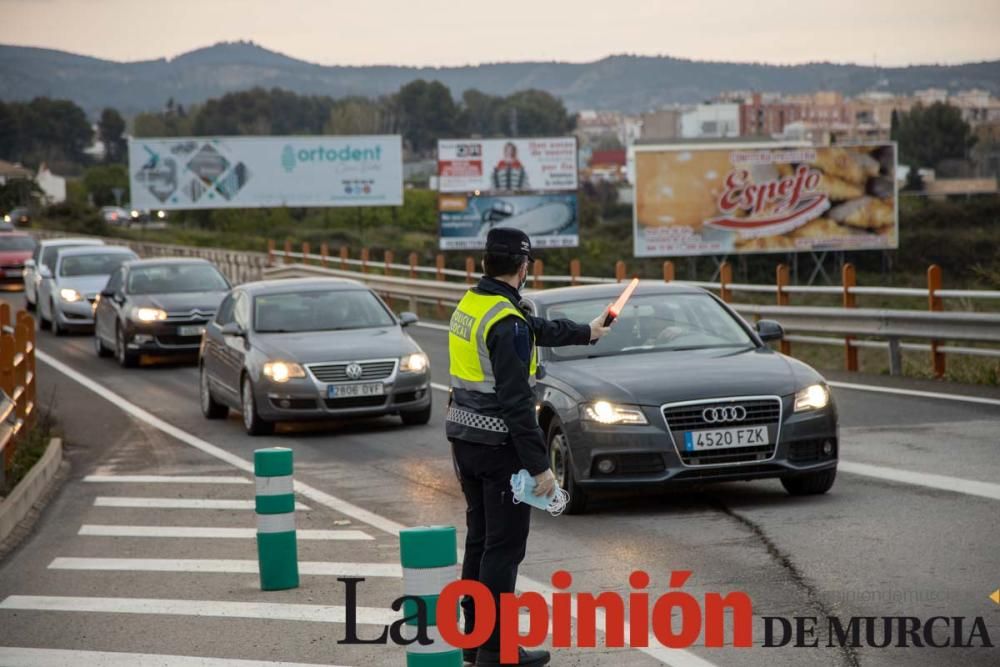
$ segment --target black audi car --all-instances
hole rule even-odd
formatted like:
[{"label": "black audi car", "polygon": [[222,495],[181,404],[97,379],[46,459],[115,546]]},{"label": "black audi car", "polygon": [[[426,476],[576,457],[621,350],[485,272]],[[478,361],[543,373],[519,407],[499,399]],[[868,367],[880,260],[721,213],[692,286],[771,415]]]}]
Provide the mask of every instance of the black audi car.
[{"label": "black audi car", "polygon": [[[589,496],[602,489],[617,489],[680,483],[778,478],[792,495],[824,494],[834,483],[838,458],[838,419],[835,405],[823,377],[808,365],[772,350],[767,343],[784,335],[777,322],[762,320],[754,328],[712,293],[697,288],[650,281],[640,284],[608,334],[595,345],[542,349],[536,390],[539,422],[547,437],[552,467],[560,483],[571,494],[570,513],[584,510]],[[590,321],[621,293],[623,285],[612,284],[547,290],[530,295],[527,303],[543,317]]]},{"label": "black audi car", "polygon": [[111,275],[94,306],[94,347],[98,356],[109,356],[113,353],[121,366],[128,367],[137,365],[142,355],[160,356],[188,355],[196,359],[206,323],[214,317],[221,301],[231,287],[228,281],[213,264],[205,260],[185,258],[156,258],[131,261],[123,264]]}]

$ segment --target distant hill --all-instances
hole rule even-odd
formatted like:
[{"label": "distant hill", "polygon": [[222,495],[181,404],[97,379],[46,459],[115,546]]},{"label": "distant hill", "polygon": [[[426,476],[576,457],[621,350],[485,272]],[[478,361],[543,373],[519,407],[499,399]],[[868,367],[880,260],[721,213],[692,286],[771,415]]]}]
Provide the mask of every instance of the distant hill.
[{"label": "distant hill", "polygon": [[728,90],[756,90],[792,93],[836,89],[850,95],[873,89],[902,93],[932,87],[952,90],[982,88],[1000,96],[1000,60],[951,66],[925,65],[896,68],[881,68],[823,63],[788,66],[683,60],[678,58],[618,55],[587,63],[534,62],[498,63],[461,67],[323,66],[291,58],[248,42],[222,43],[187,53],[172,59],[120,63],[46,49],[0,45],[0,100],[24,100],[41,95],[74,100],[93,116],[108,105],[128,114],[161,108],[168,98],[186,105],[252,86],[279,87],[301,93],[329,95],[333,97],[352,95],[375,96],[395,92],[401,85],[418,78],[437,79],[448,85],[456,97],[469,87],[499,95],[529,88],[543,89],[561,97],[569,109],[611,109],[639,112],[666,104],[699,102]]}]

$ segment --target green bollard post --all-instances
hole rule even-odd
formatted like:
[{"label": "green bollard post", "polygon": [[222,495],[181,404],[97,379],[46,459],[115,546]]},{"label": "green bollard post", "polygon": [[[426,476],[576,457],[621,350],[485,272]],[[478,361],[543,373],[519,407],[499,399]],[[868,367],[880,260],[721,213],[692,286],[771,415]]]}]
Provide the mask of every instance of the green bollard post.
[{"label": "green bollard post", "polygon": [[261,590],[281,590],[299,587],[299,579],[295,525],[295,501],[293,487],[293,454],[291,449],[276,447],[254,450],[254,469],[256,481],[257,542]]},{"label": "green bollard post", "polygon": [[[428,637],[434,641],[425,646],[414,643],[407,646],[407,667],[463,667],[462,651],[448,644],[444,643],[437,628],[436,608],[439,595],[444,587],[458,578],[457,565],[457,544],[456,529],[451,526],[434,526],[400,530],[400,546],[405,595],[422,597],[426,602],[428,611]],[[407,602],[403,608],[405,617],[416,613],[415,603]],[[453,618],[458,619],[460,610],[456,604]]]}]

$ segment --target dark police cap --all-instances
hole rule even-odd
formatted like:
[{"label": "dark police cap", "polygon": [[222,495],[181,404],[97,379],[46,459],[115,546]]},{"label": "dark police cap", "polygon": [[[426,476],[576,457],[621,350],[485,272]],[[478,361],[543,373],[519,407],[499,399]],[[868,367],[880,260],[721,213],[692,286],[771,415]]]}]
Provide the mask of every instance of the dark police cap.
[{"label": "dark police cap", "polygon": [[490,253],[517,256],[526,256],[532,260],[530,237],[522,231],[514,228],[498,227],[489,230],[486,241],[486,251]]}]

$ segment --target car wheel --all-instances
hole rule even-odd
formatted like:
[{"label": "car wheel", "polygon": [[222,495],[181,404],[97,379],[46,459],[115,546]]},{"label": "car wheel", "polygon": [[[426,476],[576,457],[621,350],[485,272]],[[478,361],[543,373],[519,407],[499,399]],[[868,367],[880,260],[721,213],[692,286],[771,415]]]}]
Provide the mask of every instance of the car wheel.
[{"label": "car wheel", "polygon": [[124,368],[131,368],[136,366],[138,361],[138,355],[128,350],[125,340],[124,333],[120,326],[116,326],[115,349],[115,356],[120,366]]},{"label": "car wheel", "polygon": [[793,496],[818,495],[828,492],[833,486],[836,475],[836,468],[789,477],[781,478],[781,483],[788,493]]},{"label": "car wheel", "polygon": [[96,355],[101,358],[106,358],[111,356],[112,352],[105,345],[103,341],[95,330],[93,341]]},{"label": "car wheel", "polygon": [[254,393],[252,383],[249,377],[244,375],[241,385],[241,402],[244,428],[250,436],[268,435],[274,432],[274,423],[269,421],[264,420],[258,415],[255,403]]},{"label": "car wheel", "polygon": [[66,333],[66,329],[60,325],[54,304],[50,302],[51,328],[52,333],[56,336],[62,336]]},{"label": "car wheel", "polygon": [[585,511],[588,500],[587,494],[576,482],[570,455],[568,439],[560,422],[555,417],[549,427],[548,438],[549,461],[551,468],[559,484],[569,495],[569,501],[564,511],[567,514],[579,514]]},{"label": "car wheel", "polygon": [[216,401],[212,395],[208,375],[203,365],[200,369],[200,399],[201,407],[204,417],[208,419],[223,419],[227,417],[229,412],[229,407]]},{"label": "car wheel", "polygon": [[432,410],[432,407],[429,403],[426,408],[415,411],[404,411],[400,412],[400,417],[404,425],[410,426],[425,425],[429,422]]}]

